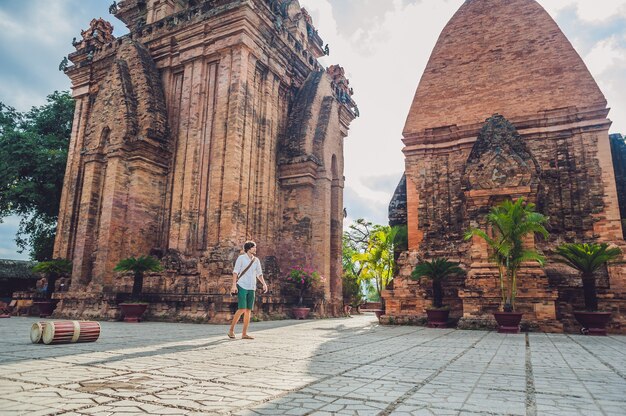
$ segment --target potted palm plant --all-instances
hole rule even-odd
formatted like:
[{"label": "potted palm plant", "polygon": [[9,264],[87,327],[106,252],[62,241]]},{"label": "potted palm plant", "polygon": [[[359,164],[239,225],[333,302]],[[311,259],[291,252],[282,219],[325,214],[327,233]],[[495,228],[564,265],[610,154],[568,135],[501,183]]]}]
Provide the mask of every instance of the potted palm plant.
[{"label": "potted palm plant", "polygon": [[40,262],[31,269],[35,272],[44,274],[46,278],[46,288],[44,292],[44,300],[33,302],[34,305],[38,306],[40,317],[47,317],[51,315],[56,307],[58,300],[53,300],[52,295],[55,290],[56,281],[61,277],[70,275],[72,270],[72,265],[71,261],[64,259],[56,259],[52,260]]},{"label": "potted palm plant", "polygon": [[450,308],[443,305],[443,292],[442,281],[452,275],[465,274],[465,271],[459,267],[460,262],[452,262],[445,258],[436,258],[430,261],[424,261],[417,264],[412,272],[411,277],[412,280],[418,280],[424,277],[430,279],[432,283],[433,299],[432,306],[426,309],[428,321],[428,326],[432,328],[446,328],[447,324]]},{"label": "potted palm plant", "polygon": [[621,256],[621,250],[617,247],[611,247],[606,243],[566,243],[557,247],[555,253],[558,257],[556,261],[567,265],[577,270],[581,275],[584,295],[585,311],[575,311],[574,315],[576,319],[582,326],[581,332],[585,334],[596,335],[606,335],[606,328],[611,316],[611,312],[599,312],[596,287],[595,272],[609,262],[615,260]]},{"label": "potted palm plant", "polygon": [[163,268],[158,260],[151,256],[141,256],[137,258],[131,257],[120,260],[113,270],[119,272],[133,272],[133,285],[131,299],[125,302],[119,304],[125,322],[140,322],[141,317],[147,308],[148,303],[141,300],[141,296],[143,284],[144,273],[149,272],[157,272],[163,270]]},{"label": "potted palm plant", "polygon": [[527,249],[523,243],[525,238],[539,234],[546,238],[548,233],[544,226],[549,218],[535,211],[535,205],[531,203],[526,203],[523,197],[514,201],[506,200],[492,208],[486,217],[486,224],[490,229],[490,233],[476,228],[472,228],[466,232],[465,239],[470,239],[475,236],[481,238],[487,243],[490,253],[490,259],[495,262],[498,268],[502,301],[502,311],[495,312],[494,316],[499,326],[498,331],[502,333],[518,333],[522,314],[515,311],[515,303],[517,295],[517,280],[519,270],[524,262],[534,261],[543,266],[545,257],[534,249]]}]

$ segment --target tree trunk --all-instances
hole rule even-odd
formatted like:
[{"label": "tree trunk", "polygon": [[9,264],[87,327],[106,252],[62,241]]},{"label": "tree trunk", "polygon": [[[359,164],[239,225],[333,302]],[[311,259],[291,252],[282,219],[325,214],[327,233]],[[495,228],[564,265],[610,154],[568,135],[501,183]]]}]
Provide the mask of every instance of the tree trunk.
[{"label": "tree trunk", "polygon": [[441,281],[437,279],[433,279],[433,306],[437,308],[441,308],[442,306],[443,290]]},{"label": "tree trunk", "polygon": [[304,294],[306,289],[304,285],[301,285],[300,287],[297,306],[299,307],[303,307],[303,300]]},{"label": "tree trunk", "polygon": [[585,309],[588,311],[594,311],[594,312],[598,310],[598,302],[597,298],[595,277],[591,274],[592,275],[583,276],[583,289],[584,293]]},{"label": "tree trunk", "polygon": [[385,301],[382,296],[382,288],[383,280],[382,275],[380,278],[376,278],[375,280],[376,284],[377,293],[379,297],[379,300],[381,304],[381,310],[385,311]]},{"label": "tree trunk", "polygon": [[512,312],[513,310],[512,298],[513,288],[513,283],[512,281],[513,279],[511,275],[510,270],[509,271],[507,267],[506,280],[506,298],[504,307],[504,311],[507,312]]},{"label": "tree trunk", "polygon": [[47,286],[45,296],[46,299],[51,299],[53,292],[54,294],[57,277],[57,275],[53,273],[48,275],[47,280]]},{"label": "tree trunk", "polygon": [[134,274],[134,279],[132,293],[132,297],[135,298],[139,297],[142,291],[143,281],[143,273],[138,272]]}]

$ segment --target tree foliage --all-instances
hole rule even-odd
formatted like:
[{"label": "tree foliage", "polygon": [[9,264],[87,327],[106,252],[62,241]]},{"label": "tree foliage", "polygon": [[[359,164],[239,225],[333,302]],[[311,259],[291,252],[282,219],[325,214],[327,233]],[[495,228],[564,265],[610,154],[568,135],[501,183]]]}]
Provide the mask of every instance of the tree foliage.
[{"label": "tree foliage", "polygon": [[373,229],[374,227],[372,223],[363,219],[356,219],[343,234],[342,243],[343,290],[344,301],[356,307],[361,302],[361,286],[366,282],[362,279],[363,265],[359,262],[354,260],[354,256],[359,253],[363,253],[366,249]]},{"label": "tree foliage", "polygon": [[486,222],[490,230],[486,231],[475,228],[468,230],[465,235],[465,240],[476,236],[485,240],[489,248],[491,260],[497,264],[499,272],[503,305],[505,311],[514,310],[517,291],[517,274],[523,262],[535,261],[543,265],[544,257],[534,249],[526,249],[523,243],[527,236],[537,234],[547,237],[548,233],[544,226],[547,222],[548,218],[542,214],[535,211],[535,205],[531,203],[526,203],[522,197],[514,201],[506,200],[492,208],[486,217]]},{"label": "tree foliage", "polygon": [[[381,293],[393,278],[395,269],[394,248],[406,238],[401,236],[402,232],[402,227],[393,227],[378,225],[363,219],[356,219],[343,234],[343,255],[344,287],[347,279],[352,281],[349,285],[353,290],[356,285],[359,289],[359,301],[363,289],[366,293],[367,299],[371,301],[381,300]],[[347,292],[345,297],[349,298]]]},{"label": "tree foliage", "polygon": [[598,311],[598,303],[594,273],[608,262],[615,260],[621,256],[621,249],[617,247],[611,247],[606,243],[565,243],[556,248],[555,253],[558,257],[556,261],[567,265],[575,269],[581,273],[584,294],[585,306],[586,310],[591,311]]},{"label": "tree foliage", "polygon": [[33,272],[45,274],[47,281],[46,298],[50,299],[55,290],[56,281],[59,277],[71,275],[72,269],[72,265],[71,261],[64,259],[56,259],[54,260],[44,261],[39,263],[32,268]]},{"label": "tree foliage", "polygon": [[417,264],[411,274],[411,279],[418,280],[424,277],[430,279],[432,282],[433,296],[433,307],[438,308],[442,307],[443,296],[442,281],[452,275],[465,274],[465,271],[459,267],[460,263],[458,262],[452,262],[445,258],[435,258],[430,261],[424,261]]},{"label": "tree foliage", "polygon": [[137,258],[130,257],[120,260],[113,270],[117,272],[132,272],[134,277],[132,296],[135,300],[140,296],[143,286],[143,278],[145,272],[155,272],[162,271],[163,267],[157,259],[151,256],[141,256]]},{"label": "tree foliage", "polygon": [[376,225],[372,227],[367,245],[363,251],[353,254],[352,259],[359,271],[359,279],[362,281],[368,281],[372,283],[377,297],[382,301],[381,294],[394,277],[395,264],[394,255],[394,244],[399,228],[393,227]]},{"label": "tree foliage", "polygon": [[42,261],[51,259],[70,138],[74,105],[74,101],[68,92],[55,92],[47,96],[47,104],[39,107],[34,107],[26,113],[20,113],[13,108],[0,102],[0,219],[14,214],[21,217],[16,242],[21,252],[29,247],[31,258]]}]

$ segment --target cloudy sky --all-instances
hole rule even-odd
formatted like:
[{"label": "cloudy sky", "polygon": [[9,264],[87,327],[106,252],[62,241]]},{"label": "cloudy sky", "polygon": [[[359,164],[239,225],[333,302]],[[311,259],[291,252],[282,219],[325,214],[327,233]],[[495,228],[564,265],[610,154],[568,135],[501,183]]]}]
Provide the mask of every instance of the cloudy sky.
[{"label": "cloudy sky", "polygon": [[[362,116],[353,122],[345,147],[345,167],[346,187],[344,197],[350,220],[360,217],[379,223],[386,223],[387,206],[403,170],[401,134],[416,87],[440,32],[464,0],[299,0],[310,13],[321,36],[330,46],[331,55],[321,61],[326,66],[337,63],[344,66]],[[87,27],[92,17],[103,17],[113,23],[116,37],[128,33],[123,24],[108,13],[109,0],[0,0],[0,101],[23,111],[45,102],[45,96],[55,90],[69,90],[69,79],[58,70],[59,61],[72,51],[71,40]],[[538,0],[557,22],[583,59],[603,91],[611,108],[612,132],[626,134],[626,0]],[[6,218],[0,226],[0,258],[27,258],[26,254],[17,254],[14,242],[18,219]]]}]

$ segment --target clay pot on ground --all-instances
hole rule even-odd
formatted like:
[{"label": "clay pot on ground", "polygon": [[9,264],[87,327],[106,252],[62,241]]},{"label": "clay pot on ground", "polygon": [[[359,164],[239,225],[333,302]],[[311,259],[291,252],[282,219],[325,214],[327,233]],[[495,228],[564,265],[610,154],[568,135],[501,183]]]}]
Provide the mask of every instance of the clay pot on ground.
[{"label": "clay pot on ground", "polygon": [[120,303],[118,306],[120,307],[124,323],[125,322],[141,322],[141,317],[147,308],[149,303]]},{"label": "clay pot on ground", "polygon": [[292,310],[292,314],[293,312],[294,319],[307,319],[309,315],[311,309],[306,307],[293,307]]},{"label": "clay pot on ground", "polygon": [[582,311],[580,312],[574,312],[574,317],[582,325],[581,333],[585,335],[589,335],[606,336],[607,334],[606,327],[611,318],[611,312],[592,312]]},{"label": "clay pot on ground", "polygon": [[494,312],[494,316],[498,324],[498,332],[501,333],[516,334],[520,332],[520,324],[522,317],[523,313],[513,312]]},{"label": "clay pot on ground", "polygon": [[39,312],[39,317],[43,318],[48,317],[53,313],[57,305],[58,301],[59,300],[45,300],[43,301],[37,301],[33,302],[33,305],[37,307]]},{"label": "clay pot on ground", "polygon": [[438,308],[436,309],[426,309],[426,311],[428,322],[428,327],[433,328],[447,328],[447,323],[450,311],[450,309],[446,308]]}]

